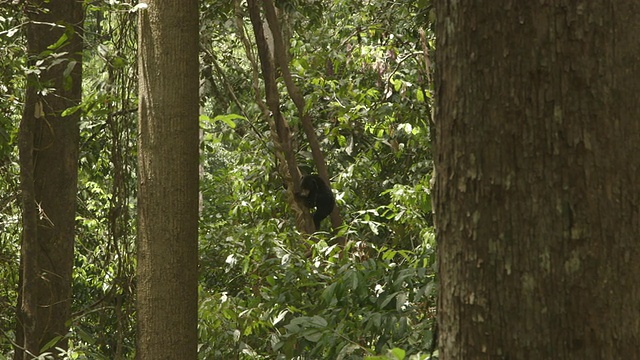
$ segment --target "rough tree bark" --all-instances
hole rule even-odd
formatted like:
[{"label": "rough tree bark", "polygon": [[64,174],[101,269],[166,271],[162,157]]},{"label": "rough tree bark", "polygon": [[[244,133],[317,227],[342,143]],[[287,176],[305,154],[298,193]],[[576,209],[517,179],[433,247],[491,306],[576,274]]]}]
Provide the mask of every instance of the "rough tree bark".
[{"label": "rough tree bark", "polygon": [[640,271],[638,235],[640,231],[640,86],[640,41],[640,5],[637,1],[579,2],[564,0],[479,2],[456,2],[437,0],[437,146],[436,219],[440,273],[439,325],[440,359],[631,359],[640,354]]},{"label": "rough tree bark", "polygon": [[139,185],[138,204],[137,320],[137,359],[197,359],[197,271],[199,151],[199,123],[198,4],[198,0],[149,0],[147,9],[139,13],[139,137],[138,148]]},{"label": "rough tree bark", "polygon": [[[71,305],[71,289],[76,205],[79,134],[79,111],[63,117],[63,111],[80,103],[81,97],[83,34],[83,7],[80,1],[34,1],[25,3],[25,11],[28,20],[26,28],[27,48],[30,65],[34,66],[38,60],[43,60],[39,74],[29,73],[23,117],[20,126],[19,142],[23,215],[23,227],[21,261],[21,273],[17,315],[18,322],[14,359],[30,359],[39,354],[45,345],[51,346],[45,350],[57,354],[53,347],[66,348],[68,343],[61,338],[67,334]],[[57,54],[56,58],[49,56],[50,52]],[[53,59],[60,62],[53,66]]]}]

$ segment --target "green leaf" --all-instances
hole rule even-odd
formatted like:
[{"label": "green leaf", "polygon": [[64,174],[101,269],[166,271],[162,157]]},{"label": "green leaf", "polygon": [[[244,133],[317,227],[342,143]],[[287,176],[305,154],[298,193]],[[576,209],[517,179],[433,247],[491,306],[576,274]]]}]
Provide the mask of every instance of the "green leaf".
[{"label": "green leaf", "polygon": [[334,299],[336,290],[338,283],[333,283],[325,289],[322,293],[321,297],[325,303],[330,304],[331,304],[333,299]]},{"label": "green leaf", "polygon": [[395,349],[390,350],[390,353],[395,356],[396,359],[400,360],[404,359],[406,355],[406,351],[398,348],[393,348]]},{"label": "green leaf", "polygon": [[117,56],[112,59],[111,60],[111,64],[114,68],[119,69],[124,68],[127,63],[124,58]]},{"label": "green leaf", "polygon": [[314,343],[319,341],[322,337],[323,333],[321,330],[317,329],[313,328],[315,329],[309,329],[304,331],[302,334],[305,339]]},{"label": "green leaf", "polygon": [[400,293],[398,291],[387,296],[383,301],[380,306],[380,308],[385,308],[396,296],[396,295]]},{"label": "green leaf", "polygon": [[215,116],[212,120],[209,116],[205,115],[200,115],[199,119],[200,119],[201,122],[206,122],[210,123],[218,121],[221,121],[225,123],[234,130],[236,127],[236,123],[233,121],[238,119],[242,120],[246,120],[247,119],[243,116],[236,114],[227,114],[225,115],[219,115]]},{"label": "green leaf", "polygon": [[68,77],[74,68],[77,64],[77,61],[73,60],[68,62],[67,66],[64,71],[63,74],[64,77]]},{"label": "green leaf", "polygon": [[316,315],[311,318],[309,322],[311,324],[318,327],[326,327],[328,324],[326,320],[323,317],[319,316]]},{"label": "green leaf", "polygon": [[64,110],[61,114],[62,117],[64,117],[72,114],[76,112],[81,109],[83,105],[81,104],[82,105],[78,105],[70,107]]},{"label": "green leaf", "polygon": [[53,44],[48,46],[47,49],[52,50],[58,49],[59,48],[66,43],[69,39],[69,38],[68,34],[69,30],[62,34],[62,36]]},{"label": "green leaf", "polygon": [[52,348],[55,344],[63,338],[63,336],[55,336],[41,348],[41,351],[45,351]]}]

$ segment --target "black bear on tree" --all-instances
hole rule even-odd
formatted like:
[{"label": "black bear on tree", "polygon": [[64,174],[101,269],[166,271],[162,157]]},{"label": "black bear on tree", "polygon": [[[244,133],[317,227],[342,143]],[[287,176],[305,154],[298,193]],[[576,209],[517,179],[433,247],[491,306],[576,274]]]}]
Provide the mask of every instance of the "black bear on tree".
[{"label": "black bear on tree", "polygon": [[303,200],[305,205],[309,208],[315,207],[316,209],[313,215],[313,218],[316,231],[319,230],[321,221],[331,214],[335,205],[335,198],[330,188],[320,176],[316,174],[302,176],[300,188],[300,192],[296,195]]}]

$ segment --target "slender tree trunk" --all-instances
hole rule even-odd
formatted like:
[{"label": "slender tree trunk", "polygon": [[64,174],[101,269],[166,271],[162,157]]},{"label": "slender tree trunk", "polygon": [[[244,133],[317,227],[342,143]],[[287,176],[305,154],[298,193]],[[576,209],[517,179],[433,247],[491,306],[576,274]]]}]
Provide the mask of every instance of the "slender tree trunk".
[{"label": "slender tree trunk", "polygon": [[536,1],[456,2],[437,0],[437,153],[436,216],[440,273],[439,327],[440,359],[633,359],[640,353],[640,245],[640,105],[640,41],[640,5],[637,1],[585,2],[558,0]]},{"label": "slender tree trunk", "polygon": [[[262,19],[259,2],[255,0],[247,0],[248,8],[254,32],[265,85],[266,99],[267,104],[273,116],[279,143],[287,163],[288,172],[293,183],[292,189],[294,193],[299,191],[300,177],[296,160],[291,144],[291,133],[287,122],[280,111],[280,101],[276,77],[276,68],[279,68],[282,73],[288,92],[297,108],[306,135],[320,176],[330,186],[329,175],[325,160],[320,148],[318,139],[310,117],[306,109],[305,101],[298,88],[293,81],[289,68],[286,46],[283,39],[281,27],[276,14],[275,6],[272,1],[262,1],[265,12],[266,20]],[[306,211],[296,213],[300,215],[297,219],[298,227],[309,233],[316,231],[313,220],[304,204],[300,201],[295,208],[302,208]],[[336,206],[331,215],[332,226],[337,229],[342,223],[342,219]],[[340,238],[340,242],[344,245],[344,238]],[[295,197],[291,198],[295,201]]]},{"label": "slender tree trunk", "polygon": [[[30,65],[35,65],[37,60],[42,60],[39,75],[29,74],[23,117],[20,127],[19,143],[23,205],[23,227],[19,301],[17,309],[18,324],[14,359],[30,359],[48,345],[47,351],[58,353],[52,347],[67,348],[66,340],[58,341],[68,333],[71,303],[71,290],[76,202],[79,131],[79,112],[62,117],[62,111],[79,104],[81,99],[82,57],[83,44],[82,35],[84,16],[82,2],[53,0],[49,1],[30,1],[24,6],[29,23],[26,27],[27,43]],[[54,60],[64,60],[54,65],[48,51],[59,54]],[[67,36],[64,42],[59,43],[63,35]]]},{"label": "slender tree trunk", "polygon": [[[259,3],[254,0],[248,0],[247,5],[253,30],[255,36],[258,55],[265,84],[265,97],[268,108],[271,112],[277,137],[273,140],[279,145],[277,151],[281,150],[286,161],[286,167],[289,176],[285,176],[285,178],[290,178],[295,185],[288,187],[291,194],[298,191],[297,184],[300,184],[300,175],[295,155],[292,148],[290,127],[280,110],[280,99],[276,79],[276,69],[274,56],[273,36],[269,28],[263,21],[261,16]],[[306,208],[296,201],[295,197],[291,195],[292,204],[297,216],[296,223],[298,228],[308,233],[313,233],[314,228],[311,216],[308,211],[297,211],[297,210]]]},{"label": "slender tree trunk", "polygon": [[[327,165],[323,154],[320,148],[320,144],[310,115],[307,110],[307,105],[301,92],[294,82],[289,68],[288,51],[282,35],[282,28],[276,13],[275,5],[272,0],[263,0],[263,5],[267,21],[273,35],[274,51],[275,60],[282,72],[283,77],[288,93],[296,106],[302,125],[302,127],[307,137],[314,161],[318,170],[320,176],[331,188],[330,178]],[[331,213],[332,228],[336,229],[342,225],[342,219],[340,215],[337,205]],[[344,245],[345,238],[341,238],[340,242]]]},{"label": "slender tree trunk", "polygon": [[148,8],[140,12],[139,31],[139,145],[138,164],[139,168],[137,302],[138,326],[137,359],[197,359],[197,292],[198,186],[199,138],[198,111],[199,107],[198,46],[198,0],[148,1]]}]

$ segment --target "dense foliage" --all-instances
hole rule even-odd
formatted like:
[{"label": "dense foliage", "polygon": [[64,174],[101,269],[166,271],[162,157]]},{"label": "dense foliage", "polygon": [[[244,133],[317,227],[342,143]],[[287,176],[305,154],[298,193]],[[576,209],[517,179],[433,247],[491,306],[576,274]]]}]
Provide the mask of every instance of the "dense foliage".
[{"label": "dense foliage", "polygon": [[[432,174],[430,136],[431,64],[423,49],[432,49],[432,33],[428,27],[430,10],[425,1],[278,1],[290,45],[291,70],[306,99],[329,166],[337,203],[346,225],[339,232],[349,241],[342,252],[327,231],[310,238],[296,232],[267,126],[257,105],[250,57],[256,57],[254,48],[244,46],[253,39],[241,5],[237,13],[233,2],[201,2],[202,154],[200,241],[200,357],[204,359],[231,358],[356,358],[378,355],[394,358],[415,355],[425,358],[432,348],[435,268],[434,242],[429,183]],[[135,350],[135,291],[136,105],[136,14],[131,5],[110,1],[87,6],[84,100],[78,111],[82,111],[74,300],[74,317],[71,324],[69,357],[97,359],[132,358]],[[16,134],[21,111],[25,72],[38,70],[27,68],[22,34],[20,9],[6,8],[0,15],[1,60],[0,98],[0,316],[0,357],[11,354],[18,276],[20,231]],[[298,160],[303,168],[314,170],[306,139],[298,126],[297,111],[282,87],[283,112],[292,125]]]}]

